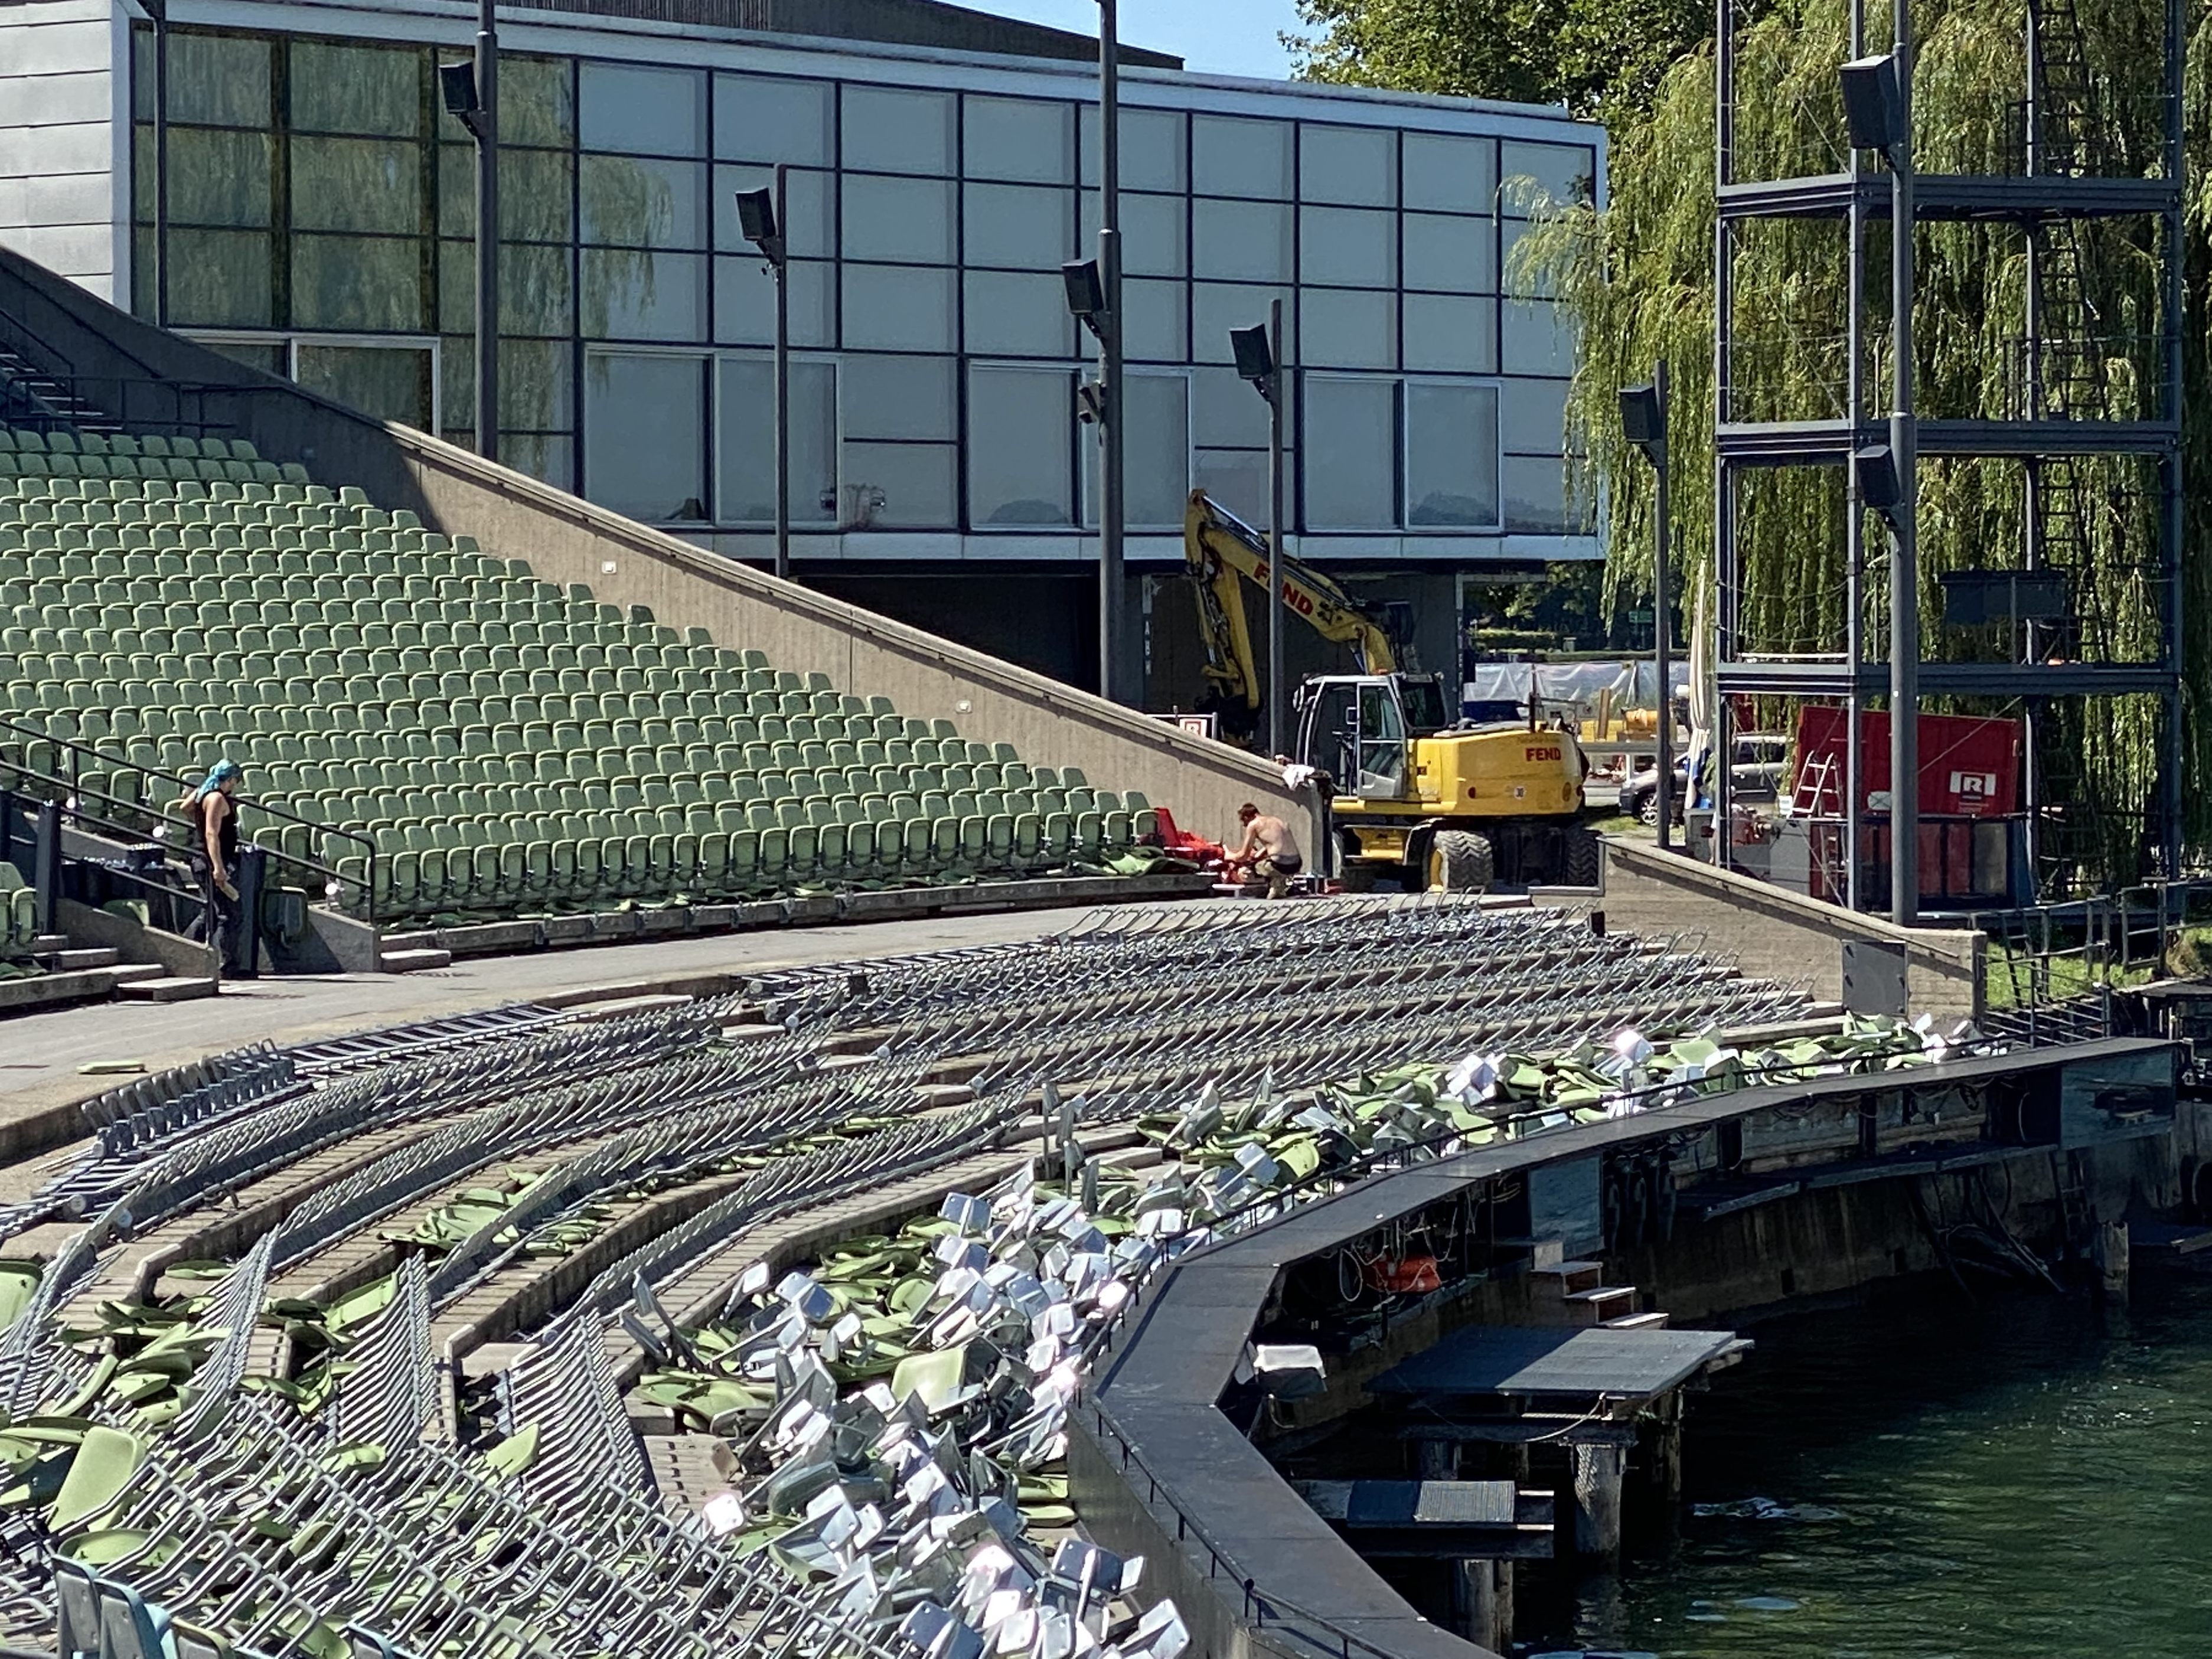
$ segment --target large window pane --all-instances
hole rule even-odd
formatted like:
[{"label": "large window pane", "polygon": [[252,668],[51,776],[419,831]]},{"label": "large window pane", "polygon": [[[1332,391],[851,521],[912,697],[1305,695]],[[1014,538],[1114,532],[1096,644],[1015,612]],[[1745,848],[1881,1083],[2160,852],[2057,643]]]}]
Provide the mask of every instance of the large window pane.
[{"label": "large window pane", "polygon": [[[1179,191],[1187,187],[1185,116],[1178,112],[1132,106],[1125,104],[1120,113],[1120,183],[1125,190]],[[1079,111],[1083,184],[1095,187],[1099,182],[1101,127],[1096,103],[1084,103]]]},{"label": "large window pane", "polygon": [[[1142,529],[1181,528],[1189,483],[1191,455],[1188,421],[1188,381],[1185,376],[1143,374],[1127,375],[1124,382],[1125,510],[1129,526]],[[1097,446],[1091,443],[1085,451],[1095,458]]]},{"label": "large window pane", "polygon": [[1502,308],[1502,366],[1506,373],[1560,377],[1571,376],[1574,366],[1576,337],[1571,315],[1558,303],[1541,300],[1508,301]]},{"label": "large window pane", "polygon": [[581,253],[582,331],[587,337],[689,342],[705,338],[707,258],[702,255],[586,248]]},{"label": "large window pane", "polygon": [[1065,285],[1056,273],[1049,276],[975,270],[966,275],[966,342],[970,353],[1065,357],[1073,353],[1073,322],[1066,309]]},{"label": "large window pane", "polygon": [[1133,361],[1181,362],[1188,360],[1187,319],[1187,287],[1182,282],[1125,278],[1123,285],[1124,343],[1126,355]]},{"label": "large window pane", "polygon": [[290,46],[289,100],[292,131],[415,137],[422,131],[423,112],[422,56],[419,52],[297,39]]},{"label": "large window pane", "polygon": [[715,77],[715,141],[717,155],[724,159],[828,167],[834,160],[834,88],[828,82],[724,75]]},{"label": "large window pane", "polygon": [[905,173],[950,175],[952,167],[955,101],[945,93],[848,84],[842,88],[842,165],[848,169]]},{"label": "large window pane", "polygon": [[[738,344],[772,344],[775,338],[775,279],[760,258],[726,255],[715,260],[715,338],[719,343]],[[831,325],[831,266],[821,262],[793,260],[786,267],[789,339],[801,348],[834,345]]]},{"label": "large window pane", "polygon": [[580,144],[584,149],[698,157],[706,152],[706,79],[702,72],[586,61],[580,65]]},{"label": "large window pane", "polygon": [[[503,335],[570,335],[574,330],[569,248],[502,242],[500,252],[501,325]],[[440,325],[446,332],[470,332],[474,327],[474,250],[471,243],[447,241],[440,245]]]},{"label": "large window pane", "polygon": [[954,530],[957,528],[957,447],[951,444],[891,444],[848,441],[842,447],[841,477],[842,490],[853,507],[847,520],[859,527]]},{"label": "large window pane", "polygon": [[574,488],[574,440],[566,434],[501,432],[500,454],[501,464],[565,491]]},{"label": "large window pane", "polygon": [[1557,533],[1577,533],[1587,528],[1571,508],[1567,465],[1559,458],[1507,456],[1502,468],[1505,526],[1508,530]]},{"label": "large window pane", "polygon": [[1508,216],[1529,216],[1548,206],[1562,206],[1591,198],[1595,172],[1595,152],[1587,147],[1506,142],[1501,143],[1499,196],[1502,210]]},{"label": "large window pane", "polygon": [[296,349],[296,380],[300,385],[374,418],[395,422],[422,430],[432,429],[432,355],[428,349],[323,345],[302,341]]},{"label": "large window pane", "polygon": [[[1151,276],[1182,276],[1187,274],[1187,198],[1178,197],[1125,193],[1121,201],[1124,273]],[[1096,250],[1101,213],[1100,198],[1096,191],[1085,191],[1082,206],[1081,249],[1085,258]]]},{"label": "large window pane", "polygon": [[1403,204],[1407,209],[1486,214],[1491,211],[1496,193],[1496,143],[1489,139],[1447,135],[1409,132],[1403,137]]},{"label": "large window pane", "polygon": [[428,323],[426,252],[428,244],[414,240],[300,234],[291,238],[291,322],[297,327],[338,330],[423,331]]},{"label": "large window pane", "polygon": [[[173,322],[179,326],[267,325],[274,320],[270,236],[267,233],[178,228],[171,230],[167,273]],[[141,265],[150,277],[152,269],[150,250]]]},{"label": "large window pane", "polygon": [[583,242],[638,247],[696,249],[704,246],[706,166],[699,162],[589,155],[580,158],[579,198]]},{"label": "large window pane", "polygon": [[1193,189],[1199,193],[1287,200],[1291,193],[1291,126],[1285,123],[1230,117],[1194,116],[1192,130]]},{"label": "large window pane", "polygon": [[[574,396],[571,349],[569,342],[502,337],[499,350],[500,397],[497,419],[502,430],[555,430],[569,428],[574,423]],[[440,351],[444,418],[449,424],[472,419],[475,381],[472,334],[445,336]]]},{"label": "large window pane", "polygon": [[843,433],[849,439],[951,441],[957,434],[957,414],[953,359],[857,356],[843,361]]},{"label": "large window pane", "polygon": [[1563,453],[1565,439],[1565,408],[1570,382],[1564,380],[1518,380],[1507,381],[1504,386],[1501,418],[1504,447],[1510,452],[1541,454]]},{"label": "large window pane", "polygon": [[1003,267],[1025,270],[1054,270],[1072,256],[1072,194],[1065,190],[1036,186],[980,184],[966,186],[963,231],[965,263],[970,265]]},{"label": "large window pane", "polygon": [[[1265,529],[1269,512],[1268,454],[1265,450],[1226,450],[1199,448],[1193,453],[1192,486],[1205,489],[1212,501],[1255,528]],[[1286,454],[1285,485],[1286,515],[1293,517],[1297,488],[1295,457]]]},{"label": "large window pane", "polygon": [[[169,217],[172,227],[189,225],[245,228],[267,227],[271,222],[271,177],[275,141],[270,133],[177,127],[169,131]],[[137,129],[138,219],[151,223],[155,213],[156,164],[151,128]]]},{"label": "large window pane", "polygon": [[1309,206],[1300,210],[1300,278],[1304,283],[1386,288],[1396,285],[1395,215],[1384,211]]},{"label": "large window pane", "polygon": [[1301,362],[1306,366],[1389,368],[1397,367],[1397,296],[1389,293],[1320,289],[1306,291],[1302,297]]},{"label": "large window pane", "polygon": [[1409,294],[1403,297],[1405,367],[1412,371],[1447,371],[1486,374],[1497,372],[1497,301],[1491,299]]},{"label": "large window pane", "polygon": [[1305,520],[1310,529],[1373,530],[1395,528],[1396,522],[1396,382],[1389,380],[1350,380],[1308,376],[1304,382],[1304,433],[1308,465],[1305,480]]},{"label": "large window pane", "polygon": [[1489,293],[1496,291],[1496,227],[1491,219],[1407,214],[1402,219],[1404,277],[1407,289],[1433,289],[1450,293]]},{"label": "large window pane", "polygon": [[594,354],[586,360],[586,489],[589,498],[621,514],[650,521],[697,521],[706,519],[707,359],[696,356]]},{"label": "large window pane", "polygon": [[1071,182],[1073,172],[1073,107],[1070,104],[970,95],[965,100],[964,168],[968,178],[1058,184]]},{"label": "large window pane", "polygon": [[842,182],[842,251],[847,258],[893,260],[932,264],[954,264],[955,186],[950,182],[848,175]]},{"label": "large window pane", "polygon": [[[794,169],[787,173],[787,218],[782,228],[788,251],[793,258],[827,258],[834,256],[836,234],[834,174]],[[738,191],[774,186],[772,168],[720,166],[714,168],[712,202],[717,250],[752,252],[752,245],[744,238],[737,216],[735,198]]]},{"label": "large window pane", "polygon": [[[775,514],[775,413],[773,361],[757,357],[725,357],[720,363],[719,440],[720,495],[718,518],[724,522],[773,523]],[[789,506],[793,524],[832,523],[836,518],[836,407],[835,365],[827,362],[797,360],[789,366]]]},{"label": "large window pane", "polygon": [[[181,29],[170,31],[167,45],[167,97],[169,122],[264,128],[272,125],[270,83],[272,42],[267,40],[202,33]],[[153,119],[153,67],[149,53],[139,88],[140,118]]]},{"label": "large window pane", "polygon": [[1500,293],[1513,298],[1554,298],[1555,283],[1534,248],[1528,244],[1534,227],[1527,222],[1507,220],[1501,225],[1499,256]]},{"label": "large window pane", "polygon": [[1226,363],[1233,361],[1229,338],[1229,331],[1268,321],[1270,301],[1279,297],[1284,301],[1285,340],[1297,339],[1298,297],[1290,289],[1200,282],[1193,286],[1193,357],[1200,362]]},{"label": "large window pane", "polygon": [[391,140],[297,137],[291,141],[291,211],[295,228],[416,235],[427,231],[422,192],[423,149],[416,144]]},{"label": "large window pane", "polygon": [[1200,200],[1194,204],[1193,270],[1198,276],[1243,281],[1281,282],[1290,281],[1292,262],[1291,210],[1285,204],[1262,202]]},{"label": "large window pane", "polygon": [[970,371],[968,454],[969,512],[974,526],[1065,526],[1073,521],[1072,428],[1073,422],[1073,380],[1067,371],[1014,368],[978,365]]},{"label": "large window pane", "polygon": [[574,66],[572,60],[513,56],[501,52],[497,90],[500,144],[563,147],[574,144],[577,131]]},{"label": "large window pane", "polygon": [[[574,157],[562,151],[501,147],[499,161],[500,229],[503,240],[564,242],[570,240]],[[465,145],[441,145],[438,157],[441,234],[454,237],[473,237],[475,226],[476,183],[474,151]]]},{"label": "large window pane", "polygon": [[1412,527],[1494,527],[1499,521],[1498,438],[1498,395],[1494,387],[1416,382],[1407,386],[1406,450],[1407,525]]},{"label": "large window pane", "polygon": [[954,272],[925,267],[847,264],[842,269],[843,301],[842,310],[843,344],[852,349],[947,352],[954,349],[955,313]]},{"label": "large window pane", "polygon": [[1265,448],[1270,441],[1267,405],[1250,385],[1239,378],[1231,368],[1199,368],[1192,374],[1194,442],[1202,447]]},{"label": "large window pane", "polygon": [[1299,189],[1303,201],[1387,208],[1395,204],[1397,192],[1397,133],[1389,129],[1307,125],[1302,129]]}]

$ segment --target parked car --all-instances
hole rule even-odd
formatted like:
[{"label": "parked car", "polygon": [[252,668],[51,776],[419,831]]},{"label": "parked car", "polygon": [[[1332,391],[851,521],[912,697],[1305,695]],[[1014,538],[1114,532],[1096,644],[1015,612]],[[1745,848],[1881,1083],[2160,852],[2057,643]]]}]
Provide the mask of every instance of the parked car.
[{"label": "parked car", "polygon": [[[1774,801],[1787,771],[1790,738],[1784,734],[1747,733],[1735,738],[1735,759],[1729,775],[1732,797],[1738,802]],[[1657,825],[1657,769],[1649,768],[1632,775],[1620,791],[1620,811],[1635,816],[1646,825]],[[1673,822],[1681,823],[1688,793],[1687,757],[1675,758],[1671,801]]]}]

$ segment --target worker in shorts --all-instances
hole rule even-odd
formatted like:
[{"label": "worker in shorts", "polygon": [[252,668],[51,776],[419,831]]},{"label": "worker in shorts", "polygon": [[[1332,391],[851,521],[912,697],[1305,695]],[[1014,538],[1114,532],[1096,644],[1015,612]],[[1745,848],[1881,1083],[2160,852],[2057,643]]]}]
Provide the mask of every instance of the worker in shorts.
[{"label": "worker in shorts", "polygon": [[1303,860],[1296,838],[1287,824],[1280,818],[1261,812],[1255,804],[1248,802],[1238,807],[1237,817],[1244,832],[1243,842],[1229,860],[1231,871],[1243,870],[1253,878],[1267,880],[1268,898],[1287,897],[1290,881],[1303,872]]}]

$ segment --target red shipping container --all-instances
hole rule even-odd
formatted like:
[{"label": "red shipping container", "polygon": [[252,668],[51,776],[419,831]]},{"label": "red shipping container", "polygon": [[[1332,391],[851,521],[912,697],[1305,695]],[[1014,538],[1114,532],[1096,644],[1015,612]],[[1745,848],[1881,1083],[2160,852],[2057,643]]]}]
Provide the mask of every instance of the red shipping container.
[{"label": "red shipping container", "polygon": [[[2008,816],[2018,811],[2024,733],[2017,720],[1923,714],[1919,718],[1918,811],[1923,817],[1984,817]],[[1846,710],[1834,705],[1808,705],[1800,709],[1796,744],[1796,795],[1799,810],[1823,816],[1843,815],[1847,742]],[[1890,727],[1887,712],[1869,712],[1861,715],[1864,797],[1886,797],[1890,790]],[[1886,810],[1887,800],[1866,809]]]}]

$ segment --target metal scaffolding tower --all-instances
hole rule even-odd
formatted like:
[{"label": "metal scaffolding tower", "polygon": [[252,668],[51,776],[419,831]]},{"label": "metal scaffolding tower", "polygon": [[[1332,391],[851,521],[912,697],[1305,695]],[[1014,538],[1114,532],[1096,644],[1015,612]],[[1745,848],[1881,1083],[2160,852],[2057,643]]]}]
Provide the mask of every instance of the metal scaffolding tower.
[{"label": "metal scaffolding tower", "polygon": [[[2029,860],[2040,890],[2066,862],[2059,836],[2100,805],[2086,799],[2053,711],[2124,696],[2159,698],[2158,787],[2138,843],[2171,875],[2179,874],[2181,808],[2182,17],[2179,0],[2166,0],[2153,137],[2132,158],[2112,134],[2115,98],[2096,88],[2075,0],[2027,0],[2023,42],[2026,99],[2012,106],[2012,153],[2000,173],[1952,174],[1914,167],[1911,0],[1893,0],[1889,50],[1869,58],[1865,0],[1852,0],[1843,81],[1850,155],[1844,172],[1774,179],[1738,177],[1739,36],[1754,10],[1741,0],[1719,0],[1716,244],[1716,754],[1732,756],[1729,698],[1758,696],[1841,702],[1850,733],[1843,790],[1844,884],[1855,908],[1887,886],[1893,915],[1910,921],[1918,911],[1917,793],[1893,787],[1889,879],[1861,866],[1862,822],[1868,811],[1859,715],[1872,700],[1889,701],[1894,780],[1918,776],[1911,747],[1921,697],[2014,700],[2026,713],[2027,762],[2022,780]],[[1746,419],[1735,257],[1754,222],[1787,219],[1833,222],[1849,249],[1846,361],[1837,413],[1824,418]],[[1927,413],[1917,405],[1911,330],[1917,228],[1946,222],[2012,228],[2025,243],[2025,327],[2002,372],[2001,409]],[[1808,656],[1761,653],[1744,633],[1743,491],[1751,471],[1806,466],[1846,471],[1845,637]],[[1924,660],[1918,637],[1916,479],[1920,458],[1993,458],[2020,466],[2026,526],[2021,546],[1989,549],[1985,571],[1948,573],[1944,583],[2002,594],[2011,629],[1978,660]],[[2091,514],[2110,509],[2108,470],[2121,457],[2156,471],[2155,544],[2122,596],[2091,580]],[[2142,228],[2155,270],[2154,323],[2111,316],[2107,270],[2091,255],[2100,223]],[[1886,234],[1893,270],[1889,334],[1870,313],[1867,252],[1876,231]],[[1888,636],[1869,659],[1869,551],[1892,595]],[[1729,835],[1729,765],[1716,767],[1716,843],[1725,863]],[[1887,408],[1869,385],[1869,364],[1885,347],[1894,374]],[[1866,544],[1869,511],[1889,526],[1887,561]],[[2125,632],[2155,635],[2154,649],[2126,644],[2118,610],[2134,605]]]}]

